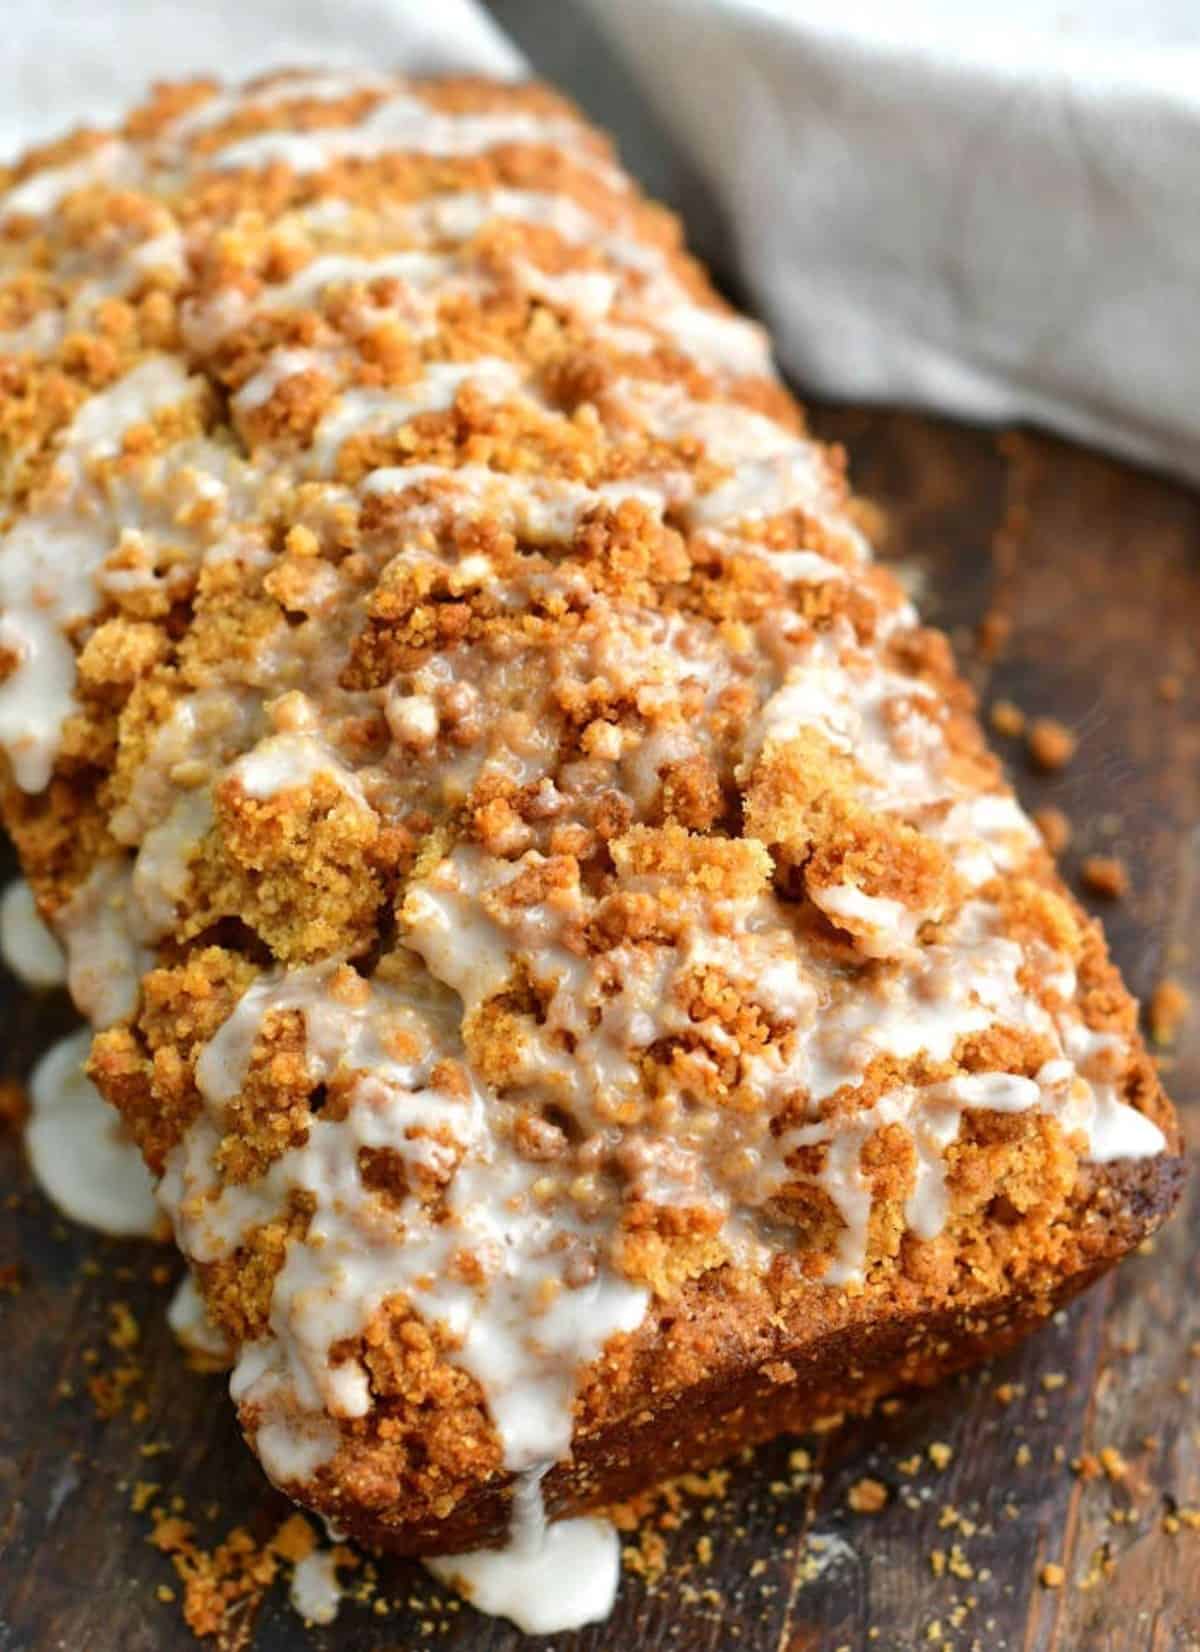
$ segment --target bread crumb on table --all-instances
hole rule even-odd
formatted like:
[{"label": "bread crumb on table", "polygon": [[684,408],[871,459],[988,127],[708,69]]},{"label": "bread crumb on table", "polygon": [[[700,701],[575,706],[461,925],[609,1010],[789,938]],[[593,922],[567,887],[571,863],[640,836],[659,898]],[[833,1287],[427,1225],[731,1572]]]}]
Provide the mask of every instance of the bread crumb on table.
[{"label": "bread crumb on table", "polygon": [[1148,1009],[1148,1020],[1153,1041],[1160,1045],[1169,1045],[1175,1042],[1191,1008],[1191,998],[1186,989],[1172,977],[1164,977],[1153,992]]},{"label": "bread crumb on table", "polygon": [[1011,617],[998,608],[994,608],[984,615],[977,628],[976,639],[978,651],[984,660],[994,661],[1002,655],[1011,636],[1012,628]]},{"label": "bread crumb on table", "polygon": [[1129,878],[1125,863],[1117,856],[1093,855],[1085,858],[1081,866],[1081,879],[1085,888],[1097,895],[1107,899],[1119,899],[1128,892]]},{"label": "bread crumb on table", "polygon": [[875,1514],[881,1512],[886,1506],[889,1500],[888,1488],[881,1482],[870,1477],[864,1477],[852,1484],[847,1497],[847,1504],[853,1512],[863,1514]]},{"label": "bread crumb on table", "polygon": [[1033,816],[1034,822],[1042,837],[1048,851],[1055,856],[1061,855],[1069,846],[1073,833],[1069,818],[1062,810],[1053,806],[1048,806],[1036,811]]},{"label": "bread crumb on table", "polygon": [[1101,1449],[1098,1455],[1101,1468],[1106,1478],[1116,1484],[1126,1479],[1128,1472],[1128,1465],[1118,1448],[1107,1446]]},{"label": "bread crumb on table", "polygon": [[13,1078],[0,1079],[0,1129],[5,1128],[17,1129],[23,1126],[28,1116],[29,1104],[27,1093],[23,1085]]},{"label": "bread crumb on table", "polygon": [[1025,715],[1019,706],[1007,699],[1000,699],[993,704],[990,714],[991,727],[1000,735],[1018,737],[1025,731],[1026,723]]},{"label": "bread crumb on table", "polygon": [[1078,745],[1078,739],[1075,733],[1055,718],[1044,717],[1035,719],[1029,726],[1027,733],[1027,745],[1030,756],[1038,767],[1048,772],[1055,772],[1066,766],[1075,755]]}]

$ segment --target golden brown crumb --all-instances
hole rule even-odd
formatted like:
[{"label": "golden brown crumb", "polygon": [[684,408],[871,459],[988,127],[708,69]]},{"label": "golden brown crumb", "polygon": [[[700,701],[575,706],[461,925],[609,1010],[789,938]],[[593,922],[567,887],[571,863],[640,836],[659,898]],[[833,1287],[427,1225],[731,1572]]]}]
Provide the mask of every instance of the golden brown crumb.
[{"label": "golden brown crumb", "polygon": [[928,1458],[937,1470],[943,1470],[948,1466],[953,1456],[953,1451],[950,1446],[942,1442],[935,1442],[928,1447]]},{"label": "golden brown crumb", "polygon": [[140,1330],[137,1321],[127,1303],[116,1302],[109,1305],[109,1313],[112,1324],[108,1336],[109,1345],[120,1351],[127,1351],[135,1347],[140,1339]]},{"label": "golden brown crumb", "polygon": [[668,1562],[668,1551],[666,1542],[661,1533],[646,1526],[637,1530],[636,1541],[622,1546],[622,1565],[629,1571],[640,1578],[647,1589],[653,1590],[666,1574]]},{"label": "golden brown crumb", "polygon": [[1066,850],[1071,841],[1072,831],[1070,820],[1062,810],[1052,806],[1048,806],[1034,812],[1033,818],[1047,848],[1052,855],[1059,856]]},{"label": "golden brown crumb", "polygon": [[29,1110],[29,1100],[24,1086],[13,1078],[0,1079],[0,1128],[21,1128],[27,1119]]},{"label": "golden brown crumb", "polygon": [[300,1513],[295,1513],[278,1528],[272,1541],[273,1550],[282,1558],[294,1564],[312,1552],[316,1545],[317,1535],[309,1521]]},{"label": "golden brown crumb", "polygon": [[1156,1044],[1169,1045],[1174,1043],[1190,1011],[1191,999],[1186,989],[1172,977],[1165,977],[1155,988],[1150,1001],[1148,1016],[1151,1035]]},{"label": "golden brown crumb", "polygon": [[1101,1449],[1099,1453],[1099,1462],[1105,1476],[1112,1482],[1119,1482],[1124,1480],[1128,1473],[1128,1466],[1120,1452],[1114,1447],[1109,1446]]},{"label": "golden brown crumb", "polygon": [[1066,1574],[1062,1566],[1051,1561],[1043,1566],[1040,1573],[1040,1580],[1043,1586],[1048,1589],[1058,1589],[1066,1582]]},{"label": "golden brown crumb", "polygon": [[1078,743],[1077,736],[1061,722],[1053,718],[1042,717],[1034,720],[1028,727],[1027,744],[1030,755],[1036,765],[1047,772],[1058,771],[1069,763],[1075,754]]},{"label": "golden brown crumb", "polygon": [[[149,1542],[170,1558],[183,1587],[182,1616],[197,1639],[215,1638],[220,1645],[240,1646],[245,1643],[238,1638],[239,1626],[254,1617],[255,1607],[275,1578],[281,1561],[291,1565],[304,1558],[316,1546],[316,1532],[299,1512],[287,1517],[264,1543],[256,1541],[246,1529],[236,1528],[210,1550],[197,1543],[194,1524],[182,1518],[183,1500],[173,1499],[171,1509],[155,1508]],[[341,1564],[358,1565],[354,1552],[340,1548],[334,1552]],[[157,1598],[166,1601],[174,1600],[174,1592],[160,1585]],[[145,1507],[146,1496],[138,1495],[135,1507]],[[145,1486],[146,1495],[157,1488]]]},{"label": "golden brown crumb", "polygon": [[990,717],[991,725],[996,732],[1002,735],[1016,737],[1020,736],[1025,730],[1026,720],[1024,712],[1012,701],[1002,699],[996,701],[991,708]]},{"label": "golden brown crumb", "polygon": [[977,629],[977,644],[980,655],[987,661],[993,661],[1000,657],[1006,648],[1012,632],[1012,621],[1010,616],[997,607],[985,614]]},{"label": "golden brown crumb", "polygon": [[848,1506],[856,1513],[865,1514],[875,1514],[881,1512],[887,1505],[889,1498],[888,1488],[881,1482],[869,1477],[863,1477],[850,1487],[847,1497]]},{"label": "golden brown crumb", "polygon": [[884,548],[891,530],[891,524],[886,507],[878,501],[856,493],[848,499],[846,505],[847,513],[867,539],[878,549]]},{"label": "golden brown crumb", "polygon": [[1094,855],[1085,858],[1081,866],[1081,878],[1084,885],[1091,892],[1107,899],[1119,899],[1127,893],[1129,886],[1128,872],[1122,860],[1115,856]]}]

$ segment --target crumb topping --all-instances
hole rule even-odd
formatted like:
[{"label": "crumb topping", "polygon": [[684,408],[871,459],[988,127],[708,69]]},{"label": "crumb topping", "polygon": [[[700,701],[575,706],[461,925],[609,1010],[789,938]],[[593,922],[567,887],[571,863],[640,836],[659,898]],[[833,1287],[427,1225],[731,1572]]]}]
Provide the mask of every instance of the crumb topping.
[{"label": "crumb topping", "polygon": [[[543,1474],[593,1413],[618,1404],[646,1324],[709,1292],[766,1292],[768,1314],[797,1293],[886,1291],[892,1278],[950,1279],[964,1226],[986,1212],[1001,1270],[1020,1222],[1050,1224],[1087,1163],[1160,1153],[1166,1113],[1124,990],[986,749],[948,649],[869,554],[837,454],[808,438],[757,327],[727,310],[683,251],[672,219],[638,197],[595,132],[543,88],[307,75],[162,90],[113,137],[82,136],[14,169],[0,203],[0,416],[8,522],[0,560],[0,724],[5,810],[41,908],[67,946],[71,991],[97,1027],[90,1068],[151,1164],[213,1327],[235,1350],[233,1393],[268,1473],[332,1514],[346,1501],[449,1512],[480,1473]],[[1065,762],[1072,737],[1042,721],[1028,735],[1039,763]]]}]

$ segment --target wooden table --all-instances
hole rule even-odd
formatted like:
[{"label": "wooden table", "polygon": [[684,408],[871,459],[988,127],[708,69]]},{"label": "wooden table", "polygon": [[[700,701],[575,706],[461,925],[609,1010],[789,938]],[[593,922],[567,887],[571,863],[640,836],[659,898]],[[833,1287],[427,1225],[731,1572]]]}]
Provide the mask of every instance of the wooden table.
[{"label": "wooden table", "polygon": [[[1200,1531],[1170,1515],[1200,1505],[1200,1200],[1195,1177],[1184,1208],[1148,1255],[1134,1260],[1013,1357],[842,1437],[779,1442],[734,1469],[722,1500],[687,1499],[677,1529],[664,1534],[672,1566],[653,1592],[628,1575],[612,1621],[574,1637],[525,1643],[507,1627],[455,1609],[417,1567],[381,1563],[377,1588],[389,1614],[347,1601],[334,1627],[307,1630],[288,1607],[281,1583],[237,1617],[221,1643],[230,1652],[382,1652],[540,1647],[692,1652],[859,1652],[982,1647],[987,1652],[1176,1652],[1200,1647]],[[1060,717],[1082,734],[1078,758],[1056,778],[1038,778],[1009,741],[1014,776],[1028,805],[1059,804],[1075,822],[1068,875],[1086,852],[1120,852],[1131,866],[1132,892],[1105,912],[1114,948],[1134,991],[1145,999],[1165,972],[1200,990],[1200,671],[1200,498],[1181,488],[1045,438],[991,436],[900,413],[837,411],[816,422],[851,446],[859,487],[888,513],[888,550],[920,585],[925,614],[964,638],[998,597],[1015,622],[1009,650],[991,667],[964,650],[982,694]],[[176,1262],[150,1245],[107,1242],[60,1222],[32,1188],[13,1131],[0,1139],[0,1177],[13,1195],[0,1212],[0,1264],[19,1265],[19,1290],[0,1298],[0,1652],[183,1652],[196,1644],[162,1589],[177,1585],[169,1561],[147,1543],[151,1514],[130,1508],[136,1481],[156,1483],[150,1506],[179,1496],[208,1544],[240,1522],[264,1538],[286,1512],[237,1437],[221,1378],[187,1371],[162,1321]],[[63,1003],[6,990],[2,1070],[21,1076],[66,1015]],[[1200,1012],[1171,1053],[1171,1080],[1195,1147],[1200,1138]],[[115,1416],[101,1418],[86,1382],[134,1363],[141,1367]],[[846,1497],[864,1476],[888,1487],[888,1505],[875,1515],[852,1513]],[[115,1303],[128,1304],[141,1329],[134,1352],[111,1346]],[[1114,1479],[1073,1474],[1069,1461],[1111,1446]],[[1066,1585],[1048,1590],[1038,1579],[1047,1562],[1063,1566]],[[1174,671],[1184,683],[1177,702],[1162,699],[1159,680]]]}]

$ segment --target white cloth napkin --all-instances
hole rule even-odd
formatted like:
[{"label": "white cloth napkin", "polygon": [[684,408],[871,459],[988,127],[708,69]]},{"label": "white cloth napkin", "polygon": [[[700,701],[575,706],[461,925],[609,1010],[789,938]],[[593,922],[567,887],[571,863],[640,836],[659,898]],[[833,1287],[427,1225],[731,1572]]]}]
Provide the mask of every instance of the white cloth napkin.
[{"label": "white cloth napkin", "polygon": [[[783,365],[804,387],[838,396],[917,404],[973,419],[1038,422],[1200,480],[1200,387],[1195,370],[1200,261],[1200,11],[1193,0],[1086,0],[1069,17],[1035,0],[765,0],[577,0],[614,43],[692,167],[706,198],[680,204],[721,213],[739,281],[774,332]],[[522,58],[475,0],[216,0],[188,6],[155,0],[62,0],[9,8],[0,73],[0,147],[10,152],[80,121],[110,118],[155,79],[206,71],[241,77],[273,65],[393,65],[407,70],[521,73]],[[536,68],[547,44],[584,21],[568,0],[494,0],[497,14],[518,23]],[[589,103],[589,57],[574,62],[574,95]],[[631,163],[655,176],[641,121]]]},{"label": "white cloth napkin", "polygon": [[613,38],[724,209],[739,271],[793,375],[806,387],[843,397],[909,403],[986,421],[1035,421],[1200,480],[1200,7],[1192,0],[1085,0],[1069,8],[1028,0],[640,0],[589,0],[593,14]]}]

